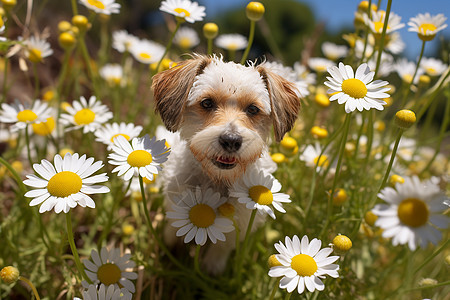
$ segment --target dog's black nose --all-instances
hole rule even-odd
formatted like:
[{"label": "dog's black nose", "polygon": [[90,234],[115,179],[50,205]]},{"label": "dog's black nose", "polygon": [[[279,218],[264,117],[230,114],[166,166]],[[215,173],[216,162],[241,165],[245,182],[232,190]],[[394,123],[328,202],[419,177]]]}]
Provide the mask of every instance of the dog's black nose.
[{"label": "dog's black nose", "polygon": [[222,147],[222,148],[228,152],[235,152],[239,150],[242,144],[242,138],[240,134],[229,132],[225,132],[219,136],[219,143]]}]

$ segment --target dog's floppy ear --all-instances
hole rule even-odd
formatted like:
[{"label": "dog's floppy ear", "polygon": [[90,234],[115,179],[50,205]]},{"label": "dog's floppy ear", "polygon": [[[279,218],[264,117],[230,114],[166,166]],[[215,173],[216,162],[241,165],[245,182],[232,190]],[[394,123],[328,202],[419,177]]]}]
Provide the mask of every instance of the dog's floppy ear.
[{"label": "dog's floppy ear", "polygon": [[257,68],[266,84],[268,90],[271,103],[271,113],[272,115],[275,138],[277,142],[281,141],[285,134],[292,129],[300,109],[300,99],[296,92],[297,90],[294,84],[264,67],[264,65],[257,66]]},{"label": "dog's floppy ear", "polygon": [[196,76],[200,74],[210,61],[209,57],[197,55],[192,59],[187,60],[168,70],[156,74],[153,78],[152,88],[154,93],[155,111],[159,113],[167,129],[173,132],[177,130],[182,120],[182,116],[189,93],[190,89],[194,82]]}]

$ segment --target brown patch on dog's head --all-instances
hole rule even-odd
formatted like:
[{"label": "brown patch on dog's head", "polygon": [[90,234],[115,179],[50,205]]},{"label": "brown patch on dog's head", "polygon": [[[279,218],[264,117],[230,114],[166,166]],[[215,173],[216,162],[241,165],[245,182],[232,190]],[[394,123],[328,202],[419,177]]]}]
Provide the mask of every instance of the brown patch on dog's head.
[{"label": "brown patch on dog's head", "polygon": [[183,114],[189,93],[196,76],[200,74],[210,61],[210,58],[205,56],[196,56],[192,59],[189,59],[170,69],[156,74],[153,78],[152,88],[154,93],[155,111],[159,113],[167,129],[173,132],[177,131],[182,121]]},{"label": "brown patch on dog's head", "polygon": [[294,84],[264,67],[264,65],[257,66],[257,68],[266,84],[269,94],[271,102],[271,109],[274,131],[276,141],[280,142],[285,134],[286,133],[291,130],[297,118],[300,108],[300,100],[296,93],[296,88]]}]

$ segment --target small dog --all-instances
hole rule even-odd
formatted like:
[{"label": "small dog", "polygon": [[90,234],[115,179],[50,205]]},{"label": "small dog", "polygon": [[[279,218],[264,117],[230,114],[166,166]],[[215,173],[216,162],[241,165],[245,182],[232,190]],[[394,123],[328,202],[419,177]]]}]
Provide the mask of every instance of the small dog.
[{"label": "small dog", "polygon": [[[172,152],[164,167],[162,178],[167,208],[171,207],[173,196],[178,195],[185,189],[199,186],[212,188],[224,196],[228,196],[228,189],[251,165],[262,169],[270,159],[267,150],[272,125],[274,130],[275,139],[279,142],[294,124],[301,106],[295,85],[261,65],[245,66],[231,62],[224,62],[221,57],[196,55],[191,59],[187,60],[170,69],[154,76],[152,88],[154,92],[155,110],[159,113],[168,131],[179,132],[179,141],[172,145]],[[202,259],[203,265],[210,274],[220,274],[226,266],[228,256],[235,247],[235,232],[226,234],[226,241],[210,245]],[[231,197],[228,202],[235,206],[235,219],[241,231],[245,231],[248,225],[251,211]],[[165,239],[168,244],[174,244],[176,240],[174,228],[166,230]],[[254,228],[264,220],[260,218],[255,223]]]}]

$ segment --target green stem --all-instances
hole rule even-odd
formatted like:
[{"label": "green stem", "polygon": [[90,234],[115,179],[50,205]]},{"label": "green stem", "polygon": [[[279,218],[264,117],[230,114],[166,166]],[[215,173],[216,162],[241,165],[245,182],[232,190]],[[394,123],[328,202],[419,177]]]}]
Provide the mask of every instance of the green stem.
[{"label": "green stem", "polygon": [[366,151],[366,155],[364,163],[363,170],[366,170],[366,168],[370,159],[373,141],[373,117],[374,111],[370,111],[369,109],[368,114],[369,114],[367,128],[367,138]]},{"label": "green stem", "polygon": [[78,12],[76,0],[71,0],[72,9],[74,17],[76,15],[78,15]]},{"label": "green stem", "polygon": [[141,193],[144,212],[145,217],[147,224],[148,227],[154,238],[160,247],[172,262],[179,268],[184,270],[185,268],[172,254],[167,248],[163,242],[158,238],[156,230],[153,227],[149,213],[147,209],[147,202],[142,178],[139,174],[139,180]]},{"label": "green stem", "polygon": [[413,274],[415,274],[431,261],[433,259],[441,252],[446,249],[447,249],[448,244],[450,243],[450,239],[447,239],[444,244],[443,244],[433,253],[424,260],[420,266],[415,269],[414,268]]},{"label": "green stem", "polygon": [[183,21],[180,21],[178,18],[177,20],[176,27],[174,31],[172,33],[168,43],[163,54],[160,59],[157,65],[155,72],[158,73],[159,71],[160,66],[164,58],[170,49],[172,45],[172,43],[176,33],[180,27]]},{"label": "green stem", "polygon": [[392,151],[390,160],[381,184],[378,190],[378,192],[381,190],[386,183],[390,173],[398,148],[403,132],[403,130],[400,130],[398,134],[395,142],[394,147]]},{"label": "green stem", "polygon": [[61,132],[60,126],[57,125],[60,124],[61,107],[62,93],[63,84],[67,74],[68,70],[69,61],[72,50],[65,50],[63,61],[61,73],[58,81],[56,89],[57,105],[56,127],[56,148],[58,153],[60,149],[60,142]]},{"label": "green stem", "polygon": [[30,142],[28,128],[29,125],[27,125],[25,129],[25,136],[27,151],[27,157],[31,168],[33,166],[33,162],[31,158]]},{"label": "green stem", "polygon": [[[359,64],[362,64],[364,60],[367,47],[368,42],[369,30],[370,30],[369,27],[366,27],[365,34],[364,46],[363,50]],[[368,17],[368,19],[371,19],[371,11],[372,0],[369,0],[368,13],[367,11]]]},{"label": "green stem", "polygon": [[349,130],[350,125],[351,113],[347,113],[346,116],[344,123],[344,131],[340,142],[340,146],[338,160],[333,181],[331,192],[327,200],[328,201],[327,206],[327,215],[326,222],[321,231],[320,236],[324,233],[330,221],[332,210],[332,198],[334,194],[336,187],[343,158],[345,150],[345,146]]},{"label": "green stem", "polygon": [[276,283],[275,283],[270,296],[269,300],[273,300],[276,293],[278,289],[279,283],[281,279],[281,277],[277,279]]},{"label": "green stem", "polygon": [[80,34],[79,44],[82,55],[85,61],[86,66],[89,74],[89,76],[92,81],[93,91],[95,96],[98,98],[99,96],[97,84],[97,77],[94,72],[92,67],[91,60],[89,53],[87,49],[84,37],[85,33]]},{"label": "green stem", "polygon": [[[375,71],[375,75],[374,78],[377,75],[381,61],[381,58],[383,50],[385,40],[386,32],[388,25],[389,18],[392,2],[392,0],[388,0],[388,2],[385,14],[385,18],[382,31],[381,38],[380,38],[377,56],[377,59]],[[370,11],[370,7],[369,5],[369,9]]]},{"label": "green stem", "polygon": [[450,102],[448,98],[446,101],[444,116],[444,120],[442,121],[440,130],[439,134],[439,138],[435,149],[435,153],[421,173],[422,176],[426,171],[428,171],[438,154],[439,154],[442,142],[444,139],[445,133],[448,126],[448,124],[450,120]]},{"label": "green stem", "polygon": [[195,255],[194,260],[194,267],[196,272],[202,277],[204,277],[204,276],[200,269],[199,261],[199,257],[201,246],[202,245],[197,244],[196,247]]},{"label": "green stem", "polygon": [[251,47],[254,39],[255,29],[255,24],[256,22],[252,20],[250,20],[250,30],[248,42],[247,46],[244,52],[240,62],[241,64],[245,64],[245,62],[247,58]]},{"label": "green stem", "polygon": [[251,230],[252,227],[256,216],[257,210],[258,209],[254,209],[251,214],[250,218],[245,235],[239,259],[239,263],[237,271],[238,271],[238,284],[240,287],[242,275],[242,268],[243,262],[245,259],[247,251],[247,246]]},{"label": "green stem", "polygon": [[33,284],[30,280],[22,276],[19,276],[19,280],[21,280],[25,282],[31,289],[36,299],[36,300],[40,300],[40,297],[37,291],[37,290]]},{"label": "green stem", "polygon": [[208,55],[212,55],[213,43],[213,39],[207,39],[207,53]]},{"label": "green stem", "polygon": [[74,259],[78,271],[85,280],[90,284],[92,284],[92,282],[90,278],[86,274],[79,257],[75,243],[73,233],[71,215],[70,210],[69,212],[64,215],[66,215],[66,219],[67,231],[68,240]]},{"label": "green stem", "polygon": [[24,184],[19,175],[13,167],[1,156],[0,157],[0,164],[4,165],[11,173],[13,176],[13,177],[17,183],[20,190],[22,194],[24,194],[28,191],[27,190]]}]

